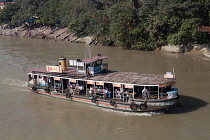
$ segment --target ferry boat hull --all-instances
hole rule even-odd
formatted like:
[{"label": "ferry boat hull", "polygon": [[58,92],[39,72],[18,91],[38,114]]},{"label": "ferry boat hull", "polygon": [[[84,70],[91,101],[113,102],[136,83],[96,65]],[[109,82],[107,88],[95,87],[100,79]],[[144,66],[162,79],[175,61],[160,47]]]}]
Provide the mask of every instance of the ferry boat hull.
[{"label": "ferry boat hull", "polygon": [[[96,99],[96,102],[94,102],[92,97],[86,98],[87,97],[75,96],[67,97],[67,95],[63,94],[55,93],[51,93],[53,92],[48,93],[43,89],[37,89],[35,90],[31,87],[29,87],[29,90],[35,93],[43,95],[61,99],[83,103],[105,108],[110,109],[128,112],[146,112],[163,110],[163,111],[174,106],[175,107],[179,108],[180,106],[179,97],[173,99],[157,100],[147,100],[145,104],[145,100],[133,102],[135,101],[125,103],[119,102],[118,102],[115,100],[108,100]],[[142,108],[140,106],[142,105],[147,105]],[[114,101],[114,103],[111,102]],[[136,104],[131,104],[134,103]],[[134,107],[131,106],[133,105]]]}]

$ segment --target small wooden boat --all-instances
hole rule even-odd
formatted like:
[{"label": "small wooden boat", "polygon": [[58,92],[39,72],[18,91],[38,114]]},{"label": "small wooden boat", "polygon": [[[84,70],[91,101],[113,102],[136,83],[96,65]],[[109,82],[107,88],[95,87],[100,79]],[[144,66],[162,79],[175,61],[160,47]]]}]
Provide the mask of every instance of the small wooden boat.
[{"label": "small wooden boat", "polygon": [[125,72],[121,72],[108,70],[108,57],[99,55],[98,56],[90,58],[85,59],[69,60],[69,65],[67,66],[66,62],[66,58],[60,58],[57,66],[53,66],[37,67],[32,69],[28,71],[28,85],[29,89],[36,93],[50,96],[67,100],[80,102],[107,108],[116,110],[138,112],[159,110],[163,110],[168,108],[172,106],[176,106],[180,107],[179,97],[177,88],[174,88],[176,81],[173,73],[168,72],[164,75],[149,74],[143,73]]}]

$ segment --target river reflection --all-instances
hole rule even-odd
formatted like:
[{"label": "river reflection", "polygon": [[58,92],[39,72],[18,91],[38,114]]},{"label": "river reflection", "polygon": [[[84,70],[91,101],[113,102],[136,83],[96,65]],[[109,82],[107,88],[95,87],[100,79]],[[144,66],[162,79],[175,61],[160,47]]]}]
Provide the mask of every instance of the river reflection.
[{"label": "river reflection", "polygon": [[[173,140],[182,139],[187,139],[196,140],[201,138],[205,140],[209,139],[210,120],[209,106],[210,98],[209,94],[210,88],[210,83],[209,79],[210,75],[210,59],[206,58],[200,54],[195,53],[191,54],[179,54],[155,52],[145,52],[133,50],[124,50],[120,48],[100,46],[91,46],[83,44],[60,42],[45,40],[18,38],[0,36],[0,96],[1,94],[0,103],[0,138],[10,140],[14,139],[19,140],[28,139],[32,140],[43,139],[49,140],[62,139],[99,139],[103,140],[108,139],[122,140],[133,139],[153,139],[160,140],[169,138]],[[154,112],[150,114],[137,114],[117,112],[79,103],[62,100],[39,95],[28,91],[26,86],[27,80],[26,71],[36,66],[56,65],[59,57],[64,56],[68,59],[74,59],[83,58],[98,54],[99,53],[110,56],[109,63],[109,69],[119,71],[162,74],[169,71],[175,70],[177,81],[177,87],[181,96],[182,108],[172,110],[163,115],[161,112]]]}]

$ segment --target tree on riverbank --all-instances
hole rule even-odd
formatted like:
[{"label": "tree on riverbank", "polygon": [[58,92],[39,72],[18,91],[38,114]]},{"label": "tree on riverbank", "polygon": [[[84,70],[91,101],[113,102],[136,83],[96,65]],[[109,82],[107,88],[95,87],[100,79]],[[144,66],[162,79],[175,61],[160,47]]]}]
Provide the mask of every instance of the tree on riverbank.
[{"label": "tree on riverbank", "polygon": [[0,22],[12,24],[19,25],[29,20],[34,16],[39,17],[35,22],[50,25],[54,25],[62,27],[69,27],[70,32],[76,33],[80,36],[92,35],[97,37],[98,41],[105,45],[110,45],[121,46],[126,48],[149,49],[154,49],[166,44],[179,45],[185,45],[187,46],[194,43],[207,43],[210,37],[208,33],[198,32],[197,29],[198,26],[210,26],[210,0],[129,0],[56,0],[16,0],[16,4],[9,4],[0,12]]}]

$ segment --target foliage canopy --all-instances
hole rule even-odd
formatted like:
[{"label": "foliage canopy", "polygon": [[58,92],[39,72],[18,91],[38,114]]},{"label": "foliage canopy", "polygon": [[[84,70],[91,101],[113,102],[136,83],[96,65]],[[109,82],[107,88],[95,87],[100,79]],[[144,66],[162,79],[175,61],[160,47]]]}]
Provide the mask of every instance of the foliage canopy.
[{"label": "foliage canopy", "polygon": [[89,35],[97,36],[97,39],[105,45],[110,45],[121,46],[127,48],[140,48],[153,49],[161,46],[165,44],[180,45],[188,45],[194,43],[207,43],[209,39],[209,34],[207,33],[197,31],[198,26],[210,26],[210,0],[58,0],[16,0],[16,4],[8,4],[4,9],[0,11],[0,23],[3,24],[5,23],[9,24],[20,25],[35,16],[39,18],[35,22],[49,25],[63,27],[69,27],[69,31],[76,33],[80,36]]}]

